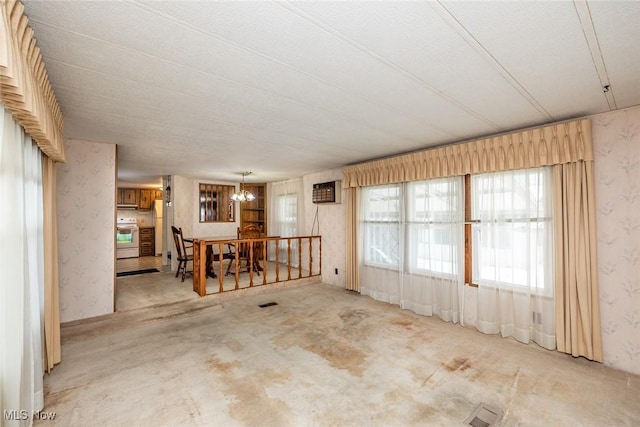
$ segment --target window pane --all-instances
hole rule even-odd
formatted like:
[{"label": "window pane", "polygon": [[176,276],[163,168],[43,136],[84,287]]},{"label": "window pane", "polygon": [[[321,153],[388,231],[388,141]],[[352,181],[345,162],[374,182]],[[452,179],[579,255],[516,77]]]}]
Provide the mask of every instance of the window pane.
[{"label": "window pane", "polygon": [[473,277],[475,283],[512,287],[531,287],[550,290],[552,283],[552,242],[550,169],[546,168],[533,169],[471,176],[472,210],[473,228]]},{"label": "window pane", "polygon": [[276,211],[276,221],[279,233],[279,235],[284,237],[295,236],[297,233],[297,194],[283,194],[277,196],[276,201],[277,210]]},{"label": "window pane", "polygon": [[452,177],[452,178],[438,179],[420,182],[413,182],[408,184],[408,243],[408,265],[411,272],[440,275],[444,274],[451,275],[458,274],[461,266],[459,257],[462,241],[464,211],[463,204],[462,177]]},{"label": "window pane", "polygon": [[385,186],[367,187],[362,190],[362,208],[364,247],[363,256],[366,264],[396,269],[400,267],[400,229],[401,207],[401,185],[386,185]]}]

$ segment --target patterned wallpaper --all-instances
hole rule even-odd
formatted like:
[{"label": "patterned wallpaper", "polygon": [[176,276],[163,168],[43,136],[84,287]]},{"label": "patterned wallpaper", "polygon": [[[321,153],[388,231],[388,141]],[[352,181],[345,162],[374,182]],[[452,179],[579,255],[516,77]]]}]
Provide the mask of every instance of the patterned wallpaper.
[{"label": "patterned wallpaper", "polygon": [[597,248],[604,355],[605,364],[640,375],[640,107],[600,115],[593,118],[594,154],[595,158]]},{"label": "patterned wallpaper", "polygon": [[[173,224],[178,227],[182,227],[184,236],[198,236],[202,237],[219,236],[235,236],[239,225],[239,212],[236,210],[236,222],[232,223],[200,223],[199,218],[199,213],[196,205],[199,195],[199,183],[206,183],[232,185],[227,182],[212,181],[193,179],[176,175],[172,177],[173,220]],[[172,270],[177,269],[177,263],[173,257],[172,262]],[[175,246],[172,239],[171,246]]]},{"label": "patterned wallpaper", "polygon": [[113,312],[115,271],[115,235],[116,145],[74,140],[67,140],[64,145],[68,162],[57,164],[57,191],[60,299],[60,320],[64,322],[101,315]]},{"label": "patterned wallpaper", "polygon": [[[640,374],[640,119],[640,107],[598,115],[592,118],[595,159],[598,261],[604,354],[604,364],[632,373]],[[305,205],[307,227],[310,232],[317,206],[323,245],[323,282],[344,287],[345,229],[345,205],[316,205],[309,203]],[[304,176],[305,200],[311,200],[311,190],[314,183],[343,179],[342,170],[336,169]],[[339,275],[334,275],[334,268],[339,268]]]},{"label": "patterned wallpaper", "polygon": [[[305,200],[305,214],[304,223],[306,228],[305,233],[318,234],[319,225],[319,233],[322,237],[322,283],[345,287],[345,222],[346,208],[344,200],[344,192],[341,191],[342,203],[336,204],[315,204],[311,203],[313,184],[337,180],[343,180],[343,172],[341,168],[307,175],[303,177]],[[318,215],[318,220],[312,231],[316,210]],[[334,274],[337,267],[338,275]]]},{"label": "patterned wallpaper", "polygon": [[[640,375],[640,214],[640,107],[599,115],[592,118],[595,156],[597,227],[601,311],[605,364]],[[58,216],[60,255],[60,289],[62,322],[113,312],[114,244],[115,145],[69,140],[66,145],[68,163],[58,165]],[[304,175],[305,199],[305,224],[310,234],[317,208],[320,231],[323,238],[323,283],[344,287],[345,237],[345,204],[316,205],[310,202],[313,183],[343,179],[342,168]],[[194,199],[198,181],[174,175],[172,186],[174,193],[174,223],[182,226],[187,235],[197,231],[214,235],[227,233],[227,229],[200,229],[194,207]],[[338,267],[338,276],[333,272]]]}]

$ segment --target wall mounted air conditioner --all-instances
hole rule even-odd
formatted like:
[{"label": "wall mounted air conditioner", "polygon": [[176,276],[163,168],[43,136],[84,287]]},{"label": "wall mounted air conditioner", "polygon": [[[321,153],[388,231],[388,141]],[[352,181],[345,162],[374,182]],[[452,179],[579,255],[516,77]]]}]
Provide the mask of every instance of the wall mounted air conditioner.
[{"label": "wall mounted air conditioner", "polygon": [[341,181],[331,181],[329,182],[313,184],[312,199],[312,203],[341,203]]}]

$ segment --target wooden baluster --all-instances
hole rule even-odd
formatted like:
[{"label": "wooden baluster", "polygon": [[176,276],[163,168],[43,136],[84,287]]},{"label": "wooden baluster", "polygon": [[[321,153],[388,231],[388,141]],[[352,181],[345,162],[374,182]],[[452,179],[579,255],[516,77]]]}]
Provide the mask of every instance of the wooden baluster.
[{"label": "wooden baluster", "polygon": [[219,269],[218,273],[219,281],[219,293],[220,293],[224,292],[223,283],[224,279],[222,269],[223,271],[223,243],[219,243],[218,245],[219,253],[218,251],[219,265]]},{"label": "wooden baluster", "polygon": [[299,236],[298,241],[298,263],[299,267],[298,268],[299,272],[298,274],[298,278],[302,278],[302,240]]},{"label": "wooden baluster", "polygon": [[287,262],[288,276],[287,280],[291,280],[291,237],[287,238]]},{"label": "wooden baluster", "polygon": [[254,257],[253,259],[254,254],[253,247],[254,245],[253,240],[249,239],[249,279],[250,277],[249,287],[253,287],[253,279]]},{"label": "wooden baluster", "polygon": [[279,238],[274,241],[275,243],[275,277],[275,282],[279,282],[279,246],[280,240]]},{"label": "wooden baluster", "polygon": [[309,240],[309,277],[313,276],[312,275],[313,265],[313,255],[312,238],[310,235]]}]

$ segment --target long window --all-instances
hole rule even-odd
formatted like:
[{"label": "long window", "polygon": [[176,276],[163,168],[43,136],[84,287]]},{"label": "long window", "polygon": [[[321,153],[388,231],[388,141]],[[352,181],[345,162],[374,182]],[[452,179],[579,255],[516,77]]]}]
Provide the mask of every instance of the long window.
[{"label": "long window", "polygon": [[398,184],[388,185],[365,188],[363,192],[363,203],[364,244],[364,263],[369,265],[392,269],[398,269],[400,265],[400,245],[402,186]]},{"label": "long window", "polygon": [[278,234],[283,237],[295,236],[297,233],[297,201],[298,197],[297,194],[281,194],[276,197],[276,207],[278,214],[276,219]]},{"label": "long window", "polygon": [[463,272],[468,285],[500,287],[510,289],[531,288],[552,293],[552,266],[551,173],[549,167],[505,172],[446,178],[399,184],[365,187],[362,193],[363,261],[366,266],[404,271],[408,273],[440,277],[451,277]]},{"label": "long window", "polygon": [[475,284],[514,288],[531,287],[540,290],[549,290],[552,282],[552,240],[550,171],[547,167],[515,171],[475,175],[471,176],[471,200],[473,264],[472,278]]},{"label": "long window", "polygon": [[420,274],[452,276],[456,274],[461,261],[458,257],[459,248],[462,244],[462,222],[464,218],[462,205],[463,195],[462,181],[459,177],[407,183],[408,193],[407,227],[408,253],[408,271]]}]

